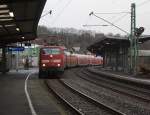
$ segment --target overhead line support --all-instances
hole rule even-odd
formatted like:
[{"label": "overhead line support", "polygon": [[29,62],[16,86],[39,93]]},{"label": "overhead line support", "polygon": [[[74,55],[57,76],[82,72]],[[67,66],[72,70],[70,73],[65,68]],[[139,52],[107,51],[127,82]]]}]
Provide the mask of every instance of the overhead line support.
[{"label": "overhead line support", "polygon": [[128,35],[129,35],[129,33],[121,28],[110,22],[105,19],[100,17],[94,14],[96,13],[92,12],[89,14],[90,16],[93,15],[98,18],[104,21],[117,28]]},{"label": "overhead line support", "polygon": [[137,45],[138,45],[136,41],[137,40],[135,36],[136,21],[136,7],[135,3],[132,3],[131,6],[131,33],[129,38],[130,42],[130,72],[136,74],[137,62]]}]

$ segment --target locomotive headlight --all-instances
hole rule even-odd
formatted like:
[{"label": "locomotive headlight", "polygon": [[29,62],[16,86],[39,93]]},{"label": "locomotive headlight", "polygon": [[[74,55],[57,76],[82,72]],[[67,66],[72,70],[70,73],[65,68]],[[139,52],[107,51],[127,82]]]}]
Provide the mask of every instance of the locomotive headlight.
[{"label": "locomotive headlight", "polygon": [[58,67],[60,67],[60,64],[57,64]]},{"label": "locomotive headlight", "polygon": [[53,56],[54,55],[50,55],[51,59]]},{"label": "locomotive headlight", "polygon": [[47,66],[45,65],[47,64],[42,64],[43,67]]}]

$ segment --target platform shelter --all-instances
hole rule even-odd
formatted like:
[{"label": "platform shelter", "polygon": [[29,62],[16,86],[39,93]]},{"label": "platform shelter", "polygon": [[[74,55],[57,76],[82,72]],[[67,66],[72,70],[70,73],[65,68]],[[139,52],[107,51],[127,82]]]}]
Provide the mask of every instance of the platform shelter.
[{"label": "platform shelter", "polygon": [[[129,72],[130,54],[130,42],[128,38],[126,37],[121,37],[107,36],[103,36],[103,37],[94,43],[90,45],[87,49],[92,52],[96,54],[97,55],[101,55],[103,58],[103,67],[106,68],[117,71]],[[148,40],[150,40],[150,36],[143,36],[145,37],[140,37],[139,40],[139,44],[141,44],[147,41]]]},{"label": "platform shelter", "polygon": [[7,60],[7,56],[6,49],[8,45],[13,43],[26,41],[33,40],[37,37],[37,29],[38,23],[40,19],[42,12],[46,2],[46,0],[3,0],[1,1],[0,2],[0,71],[5,72],[6,72]]}]

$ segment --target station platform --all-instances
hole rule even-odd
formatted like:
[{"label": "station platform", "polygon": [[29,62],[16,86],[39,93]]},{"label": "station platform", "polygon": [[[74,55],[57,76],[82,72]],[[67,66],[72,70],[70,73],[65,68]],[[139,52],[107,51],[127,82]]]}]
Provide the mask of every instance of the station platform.
[{"label": "station platform", "polygon": [[129,77],[133,77],[141,79],[150,79],[150,74],[144,74],[132,75],[124,72],[118,71],[113,71],[112,69],[108,68],[99,67],[95,67],[95,69],[103,71],[110,72],[110,73],[124,76]]},{"label": "station platform", "polygon": [[31,107],[30,109],[29,104],[25,91],[25,81],[27,77],[30,73],[33,73],[28,80],[27,86],[27,90],[31,100],[33,106],[35,110],[37,115],[61,115],[62,113],[61,109],[56,105],[55,105],[51,96],[45,87],[44,83],[43,85],[43,80],[39,80],[38,77],[38,69],[36,68],[32,68],[34,69],[25,70],[21,70],[15,71],[17,70],[12,70],[8,73],[4,75],[2,74],[0,74],[0,115],[33,115],[31,112]]},{"label": "station platform", "polygon": [[28,104],[24,91],[24,81],[27,74],[28,73],[23,73],[9,72],[11,73],[4,74],[6,75],[0,74],[0,109],[1,107],[0,111],[0,115],[30,115],[30,109],[28,105]]},{"label": "station platform", "polygon": [[97,67],[91,67],[93,68],[88,68],[88,70],[92,72],[97,74],[111,77],[123,80],[131,81],[143,84],[149,85],[150,87],[150,75],[149,74],[143,75],[133,75],[121,72],[119,72],[113,71],[107,68]]}]

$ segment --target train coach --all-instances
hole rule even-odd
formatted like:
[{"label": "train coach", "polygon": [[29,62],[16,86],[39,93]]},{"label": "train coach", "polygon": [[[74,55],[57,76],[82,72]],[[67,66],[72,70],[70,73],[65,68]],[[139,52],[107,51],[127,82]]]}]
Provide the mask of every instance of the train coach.
[{"label": "train coach", "polygon": [[92,55],[76,54],[71,53],[67,51],[66,51],[65,47],[61,46],[45,46],[41,48],[40,47],[39,62],[39,78],[41,78],[48,75],[48,74],[55,73],[55,74],[59,73],[63,73],[65,69],[65,68],[69,68],[73,67],[82,66],[99,65],[103,64],[102,63],[102,58],[100,57],[96,57]]}]

